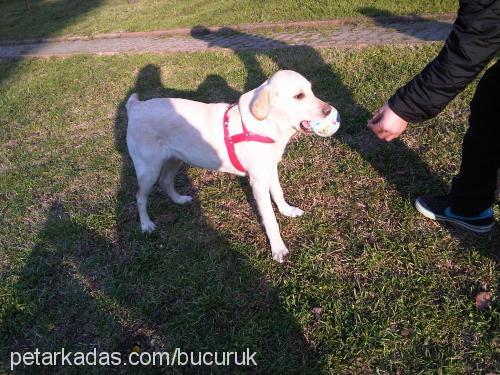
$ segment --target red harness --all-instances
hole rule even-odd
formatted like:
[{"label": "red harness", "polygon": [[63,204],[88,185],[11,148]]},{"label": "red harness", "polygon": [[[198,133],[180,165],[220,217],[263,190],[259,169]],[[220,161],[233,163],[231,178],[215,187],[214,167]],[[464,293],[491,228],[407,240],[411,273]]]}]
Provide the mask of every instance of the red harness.
[{"label": "red harness", "polygon": [[229,158],[234,167],[238,170],[242,172],[246,173],[245,168],[240,163],[235,151],[235,144],[240,142],[253,141],[263,143],[276,143],[272,138],[253,133],[248,131],[242,119],[242,133],[237,134],[230,136],[229,133],[229,110],[238,104],[236,103],[229,106],[225,112],[223,117],[224,139]]}]

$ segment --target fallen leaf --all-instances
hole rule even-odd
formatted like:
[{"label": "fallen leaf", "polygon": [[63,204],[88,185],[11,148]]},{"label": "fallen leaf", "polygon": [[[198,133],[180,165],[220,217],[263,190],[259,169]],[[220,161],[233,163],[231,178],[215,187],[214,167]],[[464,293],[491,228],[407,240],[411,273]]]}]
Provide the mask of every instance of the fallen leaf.
[{"label": "fallen leaf", "polygon": [[412,334],[414,330],[414,329],[409,328],[406,328],[402,329],[400,333],[401,333],[402,336],[406,337]]},{"label": "fallen leaf", "polygon": [[500,349],[500,336],[498,336],[494,337],[491,341],[491,346],[496,349]]},{"label": "fallen leaf", "polygon": [[475,304],[477,309],[481,311],[486,310],[490,307],[492,297],[492,293],[490,292],[480,292],[475,298]]},{"label": "fallen leaf", "polygon": [[314,307],[312,310],[313,313],[317,319],[319,319],[321,314],[323,310],[323,308],[319,307]]}]

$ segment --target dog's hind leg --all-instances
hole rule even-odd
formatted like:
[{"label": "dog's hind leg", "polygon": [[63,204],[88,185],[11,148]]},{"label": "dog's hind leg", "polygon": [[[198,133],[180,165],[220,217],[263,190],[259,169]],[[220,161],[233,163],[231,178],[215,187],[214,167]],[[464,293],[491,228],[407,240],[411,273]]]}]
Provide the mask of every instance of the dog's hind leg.
[{"label": "dog's hind leg", "polygon": [[175,184],[175,177],[183,162],[177,159],[171,158],[164,163],[159,180],[159,184],[164,191],[170,198],[174,202],[178,204],[184,204],[192,201],[192,197],[185,195],[180,195],[175,189],[174,182]]},{"label": "dog's hind leg", "polygon": [[153,186],[158,179],[161,169],[161,163],[152,163],[147,165],[143,164],[141,167],[135,164],[139,188],[136,196],[138,209],[141,225],[141,230],[146,233],[152,232],[155,228],[155,224],[151,220],[147,212],[147,204],[148,196]]}]

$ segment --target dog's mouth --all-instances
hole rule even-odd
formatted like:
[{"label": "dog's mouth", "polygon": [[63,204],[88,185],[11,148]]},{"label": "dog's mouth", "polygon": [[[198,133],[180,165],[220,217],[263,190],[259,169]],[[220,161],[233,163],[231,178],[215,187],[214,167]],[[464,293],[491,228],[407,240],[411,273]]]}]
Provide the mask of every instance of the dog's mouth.
[{"label": "dog's mouth", "polygon": [[308,134],[309,135],[313,133],[311,122],[306,120],[304,120],[300,122],[300,129],[304,134]]}]

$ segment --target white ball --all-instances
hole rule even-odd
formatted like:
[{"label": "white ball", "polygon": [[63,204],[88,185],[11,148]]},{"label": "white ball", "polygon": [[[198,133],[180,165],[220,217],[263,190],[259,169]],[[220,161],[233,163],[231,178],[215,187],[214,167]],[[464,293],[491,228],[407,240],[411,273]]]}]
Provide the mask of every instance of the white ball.
[{"label": "white ball", "polygon": [[321,120],[311,122],[311,130],[316,134],[322,137],[329,137],[333,135],[339,129],[340,125],[340,117],[338,111],[332,107],[332,110],[328,116]]}]

